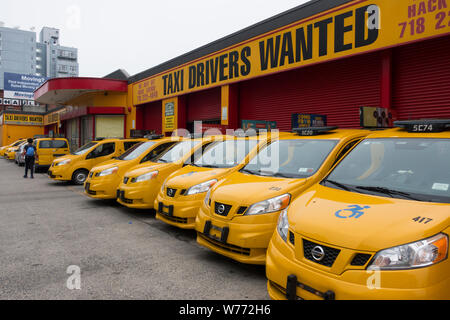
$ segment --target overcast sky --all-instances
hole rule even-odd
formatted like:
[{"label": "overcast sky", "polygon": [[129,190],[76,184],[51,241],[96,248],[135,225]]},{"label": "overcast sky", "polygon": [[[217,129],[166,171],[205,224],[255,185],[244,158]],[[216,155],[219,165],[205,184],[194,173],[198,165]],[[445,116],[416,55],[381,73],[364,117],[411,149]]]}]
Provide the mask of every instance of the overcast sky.
[{"label": "overcast sky", "polygon": [[20,29],[30,30],[33,26],[38,34],[43,26],[55,27],[61,29],[60,38],[61,45],[79,48],[80,76],[101,77],[119,68],[123,68],[133,75],[229,34],[306,2],[306,0],[146,0],[58,0],[20,0],[10,1],[2,0],[0,18],[7,27],[20,26]]}]

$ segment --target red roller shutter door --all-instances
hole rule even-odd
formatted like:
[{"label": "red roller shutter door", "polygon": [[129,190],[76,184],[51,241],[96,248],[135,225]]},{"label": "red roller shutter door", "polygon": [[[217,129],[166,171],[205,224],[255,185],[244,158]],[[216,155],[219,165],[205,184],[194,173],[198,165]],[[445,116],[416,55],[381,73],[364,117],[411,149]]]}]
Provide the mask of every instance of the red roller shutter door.
[{"label": "red roller shutter door", "polygon": [[394,49],[393,54],[393,107],[395,108],[398,120],[404,120],[426,118],[450,118],[450,36],[430,40],[401,47]]},{"label": "red roller shutter door", "polygon": [[162,103],[161,101],[158,101],[150,103],[142,107],[143,108],[142,112],[143,116],[143,129],[146,130],[155,130],[156,133],[160,134],[162,131]]},{"label": "red roller shutter door", "polygon": [[193,93],[187,96],[187,121],[192,122],[196,120],[220,120],[221,112],[221,90],[220,86],[215,88],[211,89]]},{"label": "red roller shutter door", "polygon": [[328,116],[328,125],[337,125],[341,127],[359,127],[360,123],[359,116],[359,106],[380,106],[381,74],[381,57],[379,53],[372,53],[281,73],[240,83],[240,98],[239,115],[241,120],[270,120],[277,121],[277,125],[280,130],[291,130],[291,114],[296,113],[302,113],[323,114]]}]

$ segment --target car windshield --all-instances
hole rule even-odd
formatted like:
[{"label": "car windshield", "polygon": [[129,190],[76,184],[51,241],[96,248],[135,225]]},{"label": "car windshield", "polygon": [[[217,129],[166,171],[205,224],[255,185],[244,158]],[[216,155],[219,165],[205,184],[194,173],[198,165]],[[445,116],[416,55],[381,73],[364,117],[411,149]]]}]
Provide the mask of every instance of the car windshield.
[{"label": "car windshield", "polygon": [[90,142],[81,147],[79,149],[72,153],[72,154],[77,155],[81,155],[86,153],[89,149],[97,144],[97,142]]},{"label": "car windshield", "polygon": [[251,150],[257,146],[258,142],[257,140],[252,140],[246,139],[244,140],[228,140],[216,142],[211,145],[204,151],[203,155],[194,162],[195,166],[203,167],[218,168],[230,168],[235,166],[242,162],[245,157]]},{"label": "car windshield", "polygon": [[152,146],[156,143],[153,141],[147,141],[149,142],[145,142],[136,144],[129,149],[119,157],[117,158],[120,160],[128,161],[129,160],[133,160],[137,158],[145,152]]},{"label": "car windshield", "polygon": [[450,203],[450,139],[394,138],[367,139],[362,142],[346,157],[340,163],[322,183],[323,184],[351,191],[376,195],[422,201]]},{"label": "car windshield", "polygon": [[201,142],[197,141],[189,140],[190,141],[186,141],[180,142],[174,145],[169,149],[158,157],[155,161],[157,162],[164,163],[169,163],[179,161],[185,155],[189,152],[196,146]]},{"label": "car windshield", "polygon": [[293,139],[291,140],[277,140],[261,150],[241,171],[247,173],[268,176],[275,176],[289,178],[306,178],[314,174],[320,167],[329,154],[337,144],[338,140],[310,139]]}]

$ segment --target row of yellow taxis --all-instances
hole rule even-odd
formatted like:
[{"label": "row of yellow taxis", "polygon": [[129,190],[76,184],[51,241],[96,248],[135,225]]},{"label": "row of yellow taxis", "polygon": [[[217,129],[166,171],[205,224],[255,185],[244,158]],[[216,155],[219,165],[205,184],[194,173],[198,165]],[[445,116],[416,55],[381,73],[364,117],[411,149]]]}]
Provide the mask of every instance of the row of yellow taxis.
[{"label": "row of yellow taxis", "polygon": [[448,258],[448,246],[450,231],[450,120],[396,121],[396,128],[380,130],[339,129],[335,127],[298,128],[291,133],[243,134],[191,138],[154,136],[137,140],[118,139],[92,142],[71,155],[55,159],[49,170],[49,176],[56,180],[70,180],[84,185],[86,196],[98,199],[116,199],[120,204],[132,208],[156,210],[156,217],[163,222],[184,229],[196,229],[198,243],[206,248],[243,263],[266,265],[267,285],[270,297],[276,299],[450,299],[450,264]]}]

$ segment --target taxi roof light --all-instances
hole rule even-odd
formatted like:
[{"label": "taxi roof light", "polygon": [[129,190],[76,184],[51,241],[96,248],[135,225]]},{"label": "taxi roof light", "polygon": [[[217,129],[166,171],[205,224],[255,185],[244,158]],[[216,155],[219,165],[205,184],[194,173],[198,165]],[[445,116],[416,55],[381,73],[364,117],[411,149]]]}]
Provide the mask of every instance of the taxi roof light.
[{"label": "taxi roof light", "polygon": [[145,135],[144,138],[149,140],[153,140],[160,139],[164,137],[164,135],[156,134],[148,134],[150,135]]},{"label": "taxi roof light", "polygon": [[297,134],[301,136],[311,136],[328,133],[337,129],[339,128],[336,126],[325,126],[323,127],[307,127],[293,128],[292,131]]},{"label": "taxi roof light", "polygon": [[234,132],[234,136],[237,137],[251,137],[258,136],[264,134],[270,133],[271,131],[270,129],[266,129],[260,128],[255,129],[251,128],[247,130],[240,128],[241,129],[236,129]]},{"label": "taxi roof light", "polygon": [[411,120],[395,121],[394,124],[395,127],[403,128],[409,132],[418,133],[443,132],[450,129],[450,119],[422,119],[420,120]]}]

